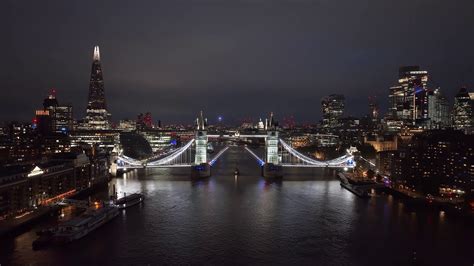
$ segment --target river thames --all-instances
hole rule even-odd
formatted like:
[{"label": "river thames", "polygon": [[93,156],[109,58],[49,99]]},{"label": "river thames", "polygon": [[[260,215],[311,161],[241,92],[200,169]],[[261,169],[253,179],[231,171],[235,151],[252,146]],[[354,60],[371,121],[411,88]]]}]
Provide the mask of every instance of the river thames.
[{"label": "river thames", "polygon": [[[15,237],[1,240],[1,265],[16,264],[55,265],[106,265],[207,264],[217,265],[234,264],[378,265],[472,265],[474,261],[474,226],[466,221],[433,209],[412,208],[392,196],[381,194],[369,199],[361,199],[341,187],[333,171],[322,169],[294,169],[285,171],[285,177],[279,182],[270,182],[261,177],[258,163],[241,147],[231,147],[215,164],[212,177],[201,181],[190,182],[188,169],[156,169],[133,171],[111,181],[109,189],[115,184],[118,192],[143,192],[146,198],[145,203],[125,210],[115,219],[83,238],[65,246],[33,251],[31,245],[36,238],[35,231],[48,226],[53,221],[46,221]],[[93,198],[107,198],[108,191],[97,193]],[[239,168],[240,176],[235,179],[233,172],[235,167]]]}]

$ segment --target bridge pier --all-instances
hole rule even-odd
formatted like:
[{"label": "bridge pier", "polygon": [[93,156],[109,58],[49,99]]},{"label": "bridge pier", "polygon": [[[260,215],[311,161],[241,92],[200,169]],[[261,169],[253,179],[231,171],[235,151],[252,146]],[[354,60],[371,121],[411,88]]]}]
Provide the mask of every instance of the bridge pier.
[{"label": "bridge pier", "polygon": [[282,165],[276,165],[271,163],[267,163],[262,166],[262,176],[266,178],[279,178],[283,177]]},{"label": "bridge pier", "polygon": [[111,176],[116,177],[117,177],[118,173],[119,170],[116,162],[112,162],[112,164],[111,164],[109,172],[110,172]]},{"label": "bridge pier", "polygon": [[191,166],[191,178],[194,179],[206,178],[211,176],[211,167],[210,165],[206,163],[201,163],[203,164],[195,165]]}]

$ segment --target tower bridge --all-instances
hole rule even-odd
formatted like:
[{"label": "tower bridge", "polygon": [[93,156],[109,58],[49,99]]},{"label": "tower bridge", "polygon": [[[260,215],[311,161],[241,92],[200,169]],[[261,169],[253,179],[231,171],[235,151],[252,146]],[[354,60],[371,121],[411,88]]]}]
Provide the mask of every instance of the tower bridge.
[{"label": "tower bridge", "polygon": [[355,148],[347,149],[346,154],[332,160],[320,161],[309,157],[297,151],[289,144],[279,137],[279,133],[272,113],[265,126],[267,134],[245,135],[236,134],[234,135],[207,135],[207,119],[204,118],[202,111],[196,120],[196,127],[195,136],[181,147],[171,150],[167,153],[157,158],[153,157],[145,160],[137,160],[126,156],[122,154],[117,157],[115,168],[121,170],[143,168],[163,168],[186,167],[191,168],[191,176],[194,178],[201,178],[211,176],[212,167],[222,155],[226,152],[229,147],[225,147],[218,152],[214,157],[209,158],[207,151],[209,138],[227,138],[231,139],[240,138],[265,138],[265,154],[262,159],[253,151],[249,148],[245,147],[251,156],[255,158],[262,169],[262,175],[265,177],[281,177],[283,168],[295,167],[330,168],[351,168],[355,167],[354,156]]}]

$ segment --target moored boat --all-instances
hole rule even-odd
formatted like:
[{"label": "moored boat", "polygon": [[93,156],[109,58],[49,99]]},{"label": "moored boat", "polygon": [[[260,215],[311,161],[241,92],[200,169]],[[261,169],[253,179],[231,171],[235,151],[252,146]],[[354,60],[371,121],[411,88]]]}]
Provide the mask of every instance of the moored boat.
[{"label": "moored boat", "polygon": [[115,201],[115,205],[120,209],[124,209],[135,205],[141,203],[144,199],[144,195],[140,193],[132,193],[134,194],[127,195]]},{"label": "moored boat", "polygon": [[97,203],[82,214],[65,222],[60,224],[56,227],[41,231],[39,238],[33,242],[33,248],[36,249],[43,247],[49,244],[61,244],[68,243],[81,238],[85,236],[92,231],[114,218],[119,214],[118,207],[111,205],[106,205],[102,203]]}]

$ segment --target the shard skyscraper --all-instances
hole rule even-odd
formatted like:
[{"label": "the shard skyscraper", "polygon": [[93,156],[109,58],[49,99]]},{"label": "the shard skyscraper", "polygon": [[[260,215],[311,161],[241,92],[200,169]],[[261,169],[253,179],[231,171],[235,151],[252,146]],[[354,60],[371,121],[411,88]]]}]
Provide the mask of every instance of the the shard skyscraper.
[{"label": "the shard skyscraper", "polygon": [[103,76],[100,59],[100,54],[99,47],[95,45],[94,49],[93,60],[91,72],[90,83],[89,88],[88,103],[86,111],[85,125],[84,125],[87,129],[100,130],[110,129],[109,123],[109,119],[110,115],[107,108],[105,97]]}]

